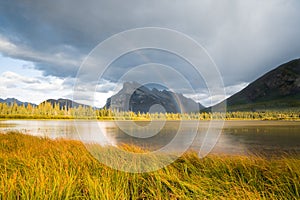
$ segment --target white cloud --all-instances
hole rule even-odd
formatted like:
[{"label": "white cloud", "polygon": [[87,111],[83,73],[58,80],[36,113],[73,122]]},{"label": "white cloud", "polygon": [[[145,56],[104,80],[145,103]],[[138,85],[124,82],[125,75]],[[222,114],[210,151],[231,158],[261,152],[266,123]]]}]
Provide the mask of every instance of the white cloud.
[{"label": "white cloud", "polygon": [[[35,100],[41,91],[44,96],[43,89],[53,91],[52,96],[70,96],[75,79],[65,77],[75,77],[82,60],[96,45],[113,34],[132,28],[155,26],[174,29],[190,36],[206,48],[219,68],[225,85],[225,90],[229,96],[266,72],[282,63],[300,56],[300,44],[299,40],[300,30],[299,22],[300,18],[300,0],[269,0],[261,1],[257,0],[229,1],[192,0],[187,2],[181,1],[152,1],[142,0],[138,2],[114,0],[110,1],[93,0],[88,2],[77,0],[65,0],[53,3],[53,1],[41,2],[28,1],[24,3],[0,1],[0,11],[1,15],[0,26],[0,53],[9,57],[33,62],[35,69],[42,71],[46,78],[36,78],[23,75],[2,74],[1,79],[6,85],[1,85],[1,92],[9,93],[8,88],[17,88],[20,93],[19,97],[27,98],[30,94]],[[133,66],[130,58],[108,73],[109,77],[97,87],[97,95],[105,97],[114,86],[114,82],[128,70],[125,66]],[[200,92],[192,97],[196,100],[202,100],[204,105],[210,104],[209,94]],[[94,68],[86,73],[83,77],[88,81],[96,74]],[[162,64],[172,64],[172,59],[163,56],[157,61],[162,61]],[[192,82],[195,78],[192,71],[182,67]],[[85,83],[83,90],[89,90],[94,83]],[[219,101],[219,96],[212,97],[213,101]],[[9,81],[10,78],[20,82]],[[126,42],[117,45],[126,45]],[[112,50],[107,48],[107,52]]]},{"label": "white cloud", "polygon": [[0,84],[1,98],[6,98],[13,97],[18,99],[22,101],[32,102],[38,104],[45,100],[49,98],[59,98],[63,97],[67,94],[72,92],[72,87],[64,88],[63,85],[64,79],[56,77],[29,77],[18,74],[10,71],[7,71],[0,74]]},{"label": "white cloud", "polygon": [[235,85],[232,85],[225,87],[226,97],[229,97],[234,94],[240,91],[246,87],[247,87],[249,83],[243,82]]},{"label": "white cloud", "polygon": [[[218,94],[211,96],[207,90],[203,90],[198,93],[192,94],[185,94],[185,96],[193,99],[197,102],[198,102],[207,107],[214,105],[221,102],[224,98],[223,94]],[[227,98],[240,91],[246,87],[249,83],[244,82],[234,85],[226,86],[224,89],[226,95],[225,97]]]},{"label": "white cloud", "polygon": [[22,76],[13,72],[8,71],[3,73],[2,74],[3,81],[19,84],[36,84],[34,83],[38,84],[41,82],[37,79],[31,78]]}]

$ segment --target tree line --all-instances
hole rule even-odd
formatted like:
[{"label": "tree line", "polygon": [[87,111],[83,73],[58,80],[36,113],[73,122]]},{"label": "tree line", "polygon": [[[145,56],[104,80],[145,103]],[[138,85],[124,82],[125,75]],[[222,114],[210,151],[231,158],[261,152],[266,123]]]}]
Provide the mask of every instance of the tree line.
[{"label": "tree line", "polygon": [[223,113],[219,112],[209,113],[211,112],[188,113],[135,113],[130,111],[126,112],[118,112],[108,109],[98,109],[88,106],[79,106],[75,108],[62,107],[58,104],[53,105],[49,102],[45,102],[37,106],[33,106],[29,103],[27,106],[23,105],[0,103],[0,118],[3,119],[87,119],[110,120],[209,120],[213,119],[218,120],[222,119],[227,120],[300,120],[300,110],[270,111],[244,112],[229,112]]}]

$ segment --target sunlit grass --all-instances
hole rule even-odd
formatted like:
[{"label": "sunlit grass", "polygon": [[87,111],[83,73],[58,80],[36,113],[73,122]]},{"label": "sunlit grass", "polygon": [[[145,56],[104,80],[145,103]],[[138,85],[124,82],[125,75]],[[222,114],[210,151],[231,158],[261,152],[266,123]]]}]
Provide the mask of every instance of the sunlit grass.
[{"label": "sunlit grass", "polygon": [[[297,155],[267,159],[259,157],[231,156],[220,156],[212,155],[202,159],[198,158],[197,154],[192,152],[187,153],[167,167],[151,173],[127,173],[112,169],[100,163],[92,157],[80,141],[54,140],[15,133],[0,134],[0,199],[216,199],[300,199],[300,159]],[[136,147],[124,146],[124,150],[136,152],[142,150]],[[102,151],[107,153],[107,149],[112,147],[104,147]]]}]

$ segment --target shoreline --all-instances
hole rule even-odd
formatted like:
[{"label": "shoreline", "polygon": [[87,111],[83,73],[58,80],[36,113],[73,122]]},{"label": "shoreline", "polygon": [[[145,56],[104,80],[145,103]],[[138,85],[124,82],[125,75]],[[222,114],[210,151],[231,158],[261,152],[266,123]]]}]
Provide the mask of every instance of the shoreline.
[{"label": "shoreline", "polygon": [[237,119],[223,119],[225,120],[219,119],[210,119],[212,120],[206,119],[197,120],[195,119],[175,119],[169,120],[171,119],[163,120],[156,119],[154,120],[149,120],[141,119],[143,120],[119,119],[91,119],[77,118],[79,119],[73,118],[66,119],[54,118],[50,118],[52,119],[46,118],[0,118],[0,121],[10,121],[17,120],[32,121],[36,120],[37,121],[98,121],[102,122],[121,121],[127,121],[142,122],[161,121],[165,121],[170,122],[175,121],[173,122],[184,121],[201,121],[205,122],[214,121],[236,122],[241,121],[239,122],[254,121],[260,121],[262,122],[267,121],[290,122],[300,122],[300,118],[298,119],[246,119],[248,118],[242,119],[243,118]]},{"label": "shoreline", "polygon": [[[224,152],[217,149],[212,149],[205,157],[209,156],[222,158],[231,157],[257,158],[268,159],[280,159],[285,157],[294,158],[300,158],[300,151],[293,149],[275,149],[271,152],[273,153],[267,152],[262,151],[264,150],[260,150],[260,152],[254,152],[250,150],[242,153]],[[81,140],[72,138],[60,137],[52,138],[47,136],[27,134],[26,132],[10,130],[6,132],[4,131],[0,131],[0,143],[1,141],[1,137],[10,136],[22,137],[26,137],[36,139],[42,139],[47,140],[51,142],[58,142],[60,141],[72,143],[74,142],[84,146],[91,144],[89,143],[85,143]],[[124,145],[130,149],[137,149],[147,152],[152,150],[132,143],[121,143],[117,145],[112,145],[104,144],[106,145],[95,144],[101,148],[108,148],[113,147],[122,148]],[[194,147],[190,147],[182,154],[197,154],[198,156],[199,151],[193,148]],[[170,155],[177,152],[170,152],[165,154]],[[200,156],[199,159],[203,159]]]},{"label": "shoreline", "polygon": [[[229,156],[224,157],[211,155],[200,159],[197,154],[190,152],[184,154],[174,162],[153,172],[130,173],[111,168],[95,159],[86,149],[84,145],[77,141],[67,141],[63,139],[53,140],[19,134],[0,134],[0,174],[0,199],[7,199],[210,199],[214,198],[231,199],[300,199],[300,183],[297,178],[300,174],[300,156],[275,158],[266,159],[261,157]],[[108,155],[112,162],[122,164],[122,159],[116,156],[112,149],[107,147],[98,155]],[[141,151],[136,148],[125,146],[125,150],[136,152]]]}]

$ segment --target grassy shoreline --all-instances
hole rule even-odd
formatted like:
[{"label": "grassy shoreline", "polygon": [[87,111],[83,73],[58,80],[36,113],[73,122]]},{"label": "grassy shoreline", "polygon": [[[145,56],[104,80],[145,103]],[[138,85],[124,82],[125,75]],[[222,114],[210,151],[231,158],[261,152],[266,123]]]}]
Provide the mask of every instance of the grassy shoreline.
[{"label": "grassy shoreline", "polygon": [[120,111],[103,108],[104,109],[97,109],[88,106],[70,107],[61,107],[57,104],[53,105],[48,101],[37,106],[33,106],[29,104],[27,106],[23,105],[0,103],[0,119],[70,119],[105,120],[137,120],[135,121],[144,120],[215,120],[240,120],[244,119],[255,120],[300,120],[300,111],[297,107],[293,108],[264,110],[250,111],[230,111],[222,112],[224,111],[216,112],[206,111],[187,113],[144,113],[128,111]]},{"label": "grassy shoreline", "polygon": [[213,155],[200,160],[194,152],[188,152],[172,164],[155,172],[135,174],[114,170],[100,163],[92,157],[81,142],[60,139],[54,140],[15,133],[0,134],[0,199],[216,199],[300,199],[300,159],[299,155],[268,159],[254,156],[250,157],[242,156],[219,156]]},{"label": "grassy shoreline", "polygon": [[130,119],[120,119],[116,118],[112,119],[90,119],[72,118],[0,118],[0,121],[20,120],[25,121],[37,120],[40,121],[97,121],[102,122],[121,121],[137,121],[141,122],[160,121],[202,121],[206,122],[213,121],[224,121],[228,122],[233,121],[244,121],[242,122],[250,121],[254,121],[258,122],[269,121],[288,122],[300,122],[300,118],[298,119],[252,119],[246,118],[226,119],[203,119],[199,120],[195,119],[165,119],[167,120],[159,119],[153,119],[155,120],[147,119],[134,120]]}]

